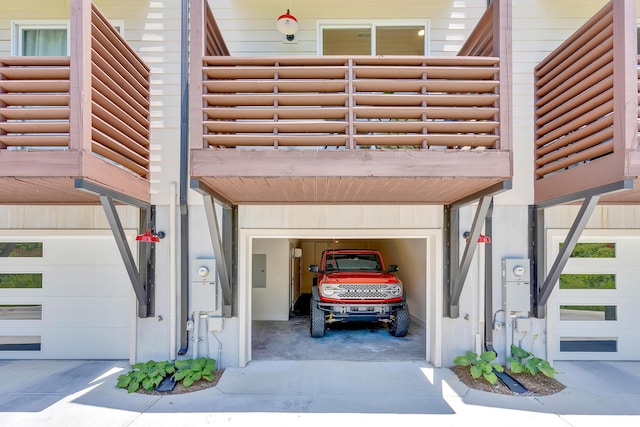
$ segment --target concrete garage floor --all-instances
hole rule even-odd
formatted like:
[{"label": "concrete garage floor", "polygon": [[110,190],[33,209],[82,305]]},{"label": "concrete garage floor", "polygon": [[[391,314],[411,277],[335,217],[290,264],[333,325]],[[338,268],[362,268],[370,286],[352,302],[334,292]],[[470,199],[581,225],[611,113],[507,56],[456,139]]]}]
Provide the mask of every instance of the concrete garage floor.
[{"label": "concrete garage floor", "polygon": [[383,323],[336,323],[330,326],[322,338],[312,338],[309,333],[310,321],[309,316],[296,316],[287,321],[252,321],[252,360],[268,361],[285,360],[327,360],[350,361],[426,361],[426,343],[425,328],[412,320],[408,335],[401,338],[393,337]]}]

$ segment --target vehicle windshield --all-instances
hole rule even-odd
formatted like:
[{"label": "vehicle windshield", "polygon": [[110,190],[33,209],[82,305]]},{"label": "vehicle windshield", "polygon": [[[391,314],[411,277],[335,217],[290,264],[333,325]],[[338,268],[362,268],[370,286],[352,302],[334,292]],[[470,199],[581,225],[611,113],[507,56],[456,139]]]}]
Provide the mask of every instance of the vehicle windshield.
[{"label": "vehicle windshield", "polygon": [[369,254],[355,253],[353,254],[327,254],[325,264],[325,271],[381,271],[382,268],[380,260],[377,254]]}]

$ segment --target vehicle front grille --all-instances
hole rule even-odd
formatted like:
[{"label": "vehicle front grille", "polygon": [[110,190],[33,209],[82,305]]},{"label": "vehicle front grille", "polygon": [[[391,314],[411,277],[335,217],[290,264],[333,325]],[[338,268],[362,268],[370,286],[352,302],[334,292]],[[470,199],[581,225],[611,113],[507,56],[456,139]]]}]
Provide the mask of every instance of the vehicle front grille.
[{"label": "vehicle front grille", "polygon": [[340,291],[334,296],[341,299],[386,299],[390,297],[390,285],[380,284],[353,283],[355,284],[342,284],[337,286]]}]

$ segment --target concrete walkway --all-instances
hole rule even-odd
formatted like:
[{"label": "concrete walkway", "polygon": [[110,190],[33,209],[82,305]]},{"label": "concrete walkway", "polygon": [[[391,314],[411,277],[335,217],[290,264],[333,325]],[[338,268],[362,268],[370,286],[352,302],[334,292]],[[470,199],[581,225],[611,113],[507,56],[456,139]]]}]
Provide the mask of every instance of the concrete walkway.
[{"label": "concrete walkway", "polygon": [[462,384],[448,368],[434,368],[426,362],[408,361],[394,362],[286,361],[251,362],[246,368],[227,368],[217,387],[186,394],[158,396],[131,394],[115,387],[116,377],[130,368],[126,361],[17,361],[0,361],[0,426],[110,426],[190,426],[213,425],[244,426],[275,425],[280,426],[324,426],[335,424],[361,426],[367,423],[398,426],[556,426],[640,426],[640,362],[557,362],[554,366],[559,372],[558,379],[568,387],[558,394],[542,397],[507,396],[471,390]]}]

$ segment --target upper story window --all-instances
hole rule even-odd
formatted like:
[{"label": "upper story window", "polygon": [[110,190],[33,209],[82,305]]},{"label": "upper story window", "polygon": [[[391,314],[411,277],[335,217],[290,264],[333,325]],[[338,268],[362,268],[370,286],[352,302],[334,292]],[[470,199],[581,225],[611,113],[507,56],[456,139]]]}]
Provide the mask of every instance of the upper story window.
[{"label": "upper story window", "polygon": [[14,23],[14,55],[19,56],[67,56],[69,51],[68,25],[65,23]]},{"label": "upper story window", "polygon": [[[69,25],[68,21],[25,21],[25,22],[13,22],[13,56],[68,56],[70,49]],[[122,36],[123,21],[112,21],[111,23]]]},{"label": "upper story window", "polygon": [[320,55],[416,55],[421,56],[429,54],[429,21],[384,21],[364,22],[344,21],[346,22],[332,21],[330,22],[319,22],[318,51]]}]

